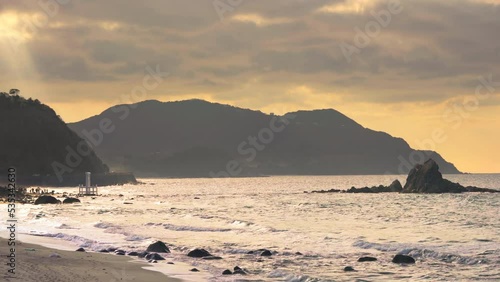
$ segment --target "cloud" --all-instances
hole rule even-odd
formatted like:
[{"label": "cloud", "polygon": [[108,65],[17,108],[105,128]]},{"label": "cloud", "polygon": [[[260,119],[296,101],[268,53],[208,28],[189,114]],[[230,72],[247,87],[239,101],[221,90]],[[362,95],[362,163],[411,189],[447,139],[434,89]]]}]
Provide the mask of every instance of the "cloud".
[{"label": "cloud", "polygon": [[[141,79],[146,65],[160,65],[171,74],[168,84],[159,88],[157,92],[184,94],[215,91],[212,97],[224,97],[225,101],[239,101],[253,95],[249,89],[262,89],[264,102],[286,97],[288,89],[297,83],[325,93],[340,93],[348,100],[352,97],[372,102],[389,103],[443,101],[454,95],[464,95],[463,81],[469,81],[480,75],[491,73],[500,75],[500,38],[496,35],[500,27],[498,1],[459,0],[452,3],[437,0],[419,1],[400,0],[404,9],[401,14],[392,15],[390,24],[384,28],[348,63],[338,45],[343,42],[353,44],[359,30],[364,32],[366,24],[376,20],[373,15],[387,8],[391,0],[307,0],[246,1],[236,7],[221,21],[211,1],[194,1],[154,0],[144,3],[137,1],[72,1],[66,5],[61,5],[55,15],[48,18],[48,23],[31,33],[22,28],[24,16],[44,13],[44,9],[36,2],[25,0],[5,2],[2,12],[5,24],[0,27],[4,35],[24,35],[24,45],[29,51],[34,67],[50,89],[56,83],[78,81],[94,87],[96,83],[126,83]],[[11,63],[0,61],[0,73],[7,79],[12,68]],[[33,76],[26,70],[24,80],[30,82]],[[102,95],[96,98],[110,101],[115,98]],[[66,95],[55,91],[47,95]],[[304,91],[296,95],[308,96]]]}]

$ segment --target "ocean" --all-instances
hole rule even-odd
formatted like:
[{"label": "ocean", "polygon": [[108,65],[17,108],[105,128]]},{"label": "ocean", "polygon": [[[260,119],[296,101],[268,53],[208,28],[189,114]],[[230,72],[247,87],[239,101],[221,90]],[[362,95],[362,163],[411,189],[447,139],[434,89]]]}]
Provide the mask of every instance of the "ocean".
[{"label": "ocean", "polygon": [[[428,194],[346,194],[342,193],[320,194],[308,194],[303,191],[351,188],[384,184],[389,185],[395,178],[405,184],[405,175],[384,176],[278,176],[255,178],[199,179],[139,179],[145,184],[103,187],[98,191],[103,195],[95,198],[84,197],[81,204],[69,205],[23,205],[18,208],[18,232],[57,239],[62,245],[97,250],[112,246],[127,250],[143,250],[152,242],[159,240],[166,242],[173,252],[165,257],[173,261],[186,263],[201,270],[203,275],[191,276],[190,280],[231,281],[242,279],[249,281],[452,281],[500,280],[500,193]],[[469,175],[444,175],[447,179],[465,185],[500,189],[500,174],[473,174]],[[192,248],[203,248],[223,260],[205,260],[189,258],[185,254]],[[395,254],[409,254],[418,261],[413,265],[400,265],[390,262]],[[249,276],[221,276],[222,271],[235,266],[247,269]],[[378,262],[356,262],[360,256],[375,256]],[[249,253],[261,249],[267,249],[275,253],[270,257],[260,257],[259,252]],[[58,192],[77,193],[78,188],[52,188]],[[343,272],[345,266],[352,266],[356,272]]]}]

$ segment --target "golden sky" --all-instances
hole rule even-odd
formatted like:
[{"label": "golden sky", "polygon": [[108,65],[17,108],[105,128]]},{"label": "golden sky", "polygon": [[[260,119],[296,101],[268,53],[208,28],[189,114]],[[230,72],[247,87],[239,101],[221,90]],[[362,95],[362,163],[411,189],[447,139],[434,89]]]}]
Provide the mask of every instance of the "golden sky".
[{"label": "golden sky", "polygon": [[[465,172],[500,172],[500,35],[500,0],[417,1],[375,0],[242,0],[240,5],[230,6],[231,1],[165,0],[135,1],[70,1],[63,5],[44,6],[37,1],[19,0],[0,4],[0,90],[19,88],[23,96],[37,98],[54,108],[67,122],[73,122],[98,114],[110,106],[121,103],[132,103],[147,99],[169,101],[197,98],[280,114],[301,109],[335,108],[366,127],[403,138],[416,149],[432,148]],[[169,73],[156,83],[149,81],[146,93],[138,92],[148,71],[147,67]]]}]

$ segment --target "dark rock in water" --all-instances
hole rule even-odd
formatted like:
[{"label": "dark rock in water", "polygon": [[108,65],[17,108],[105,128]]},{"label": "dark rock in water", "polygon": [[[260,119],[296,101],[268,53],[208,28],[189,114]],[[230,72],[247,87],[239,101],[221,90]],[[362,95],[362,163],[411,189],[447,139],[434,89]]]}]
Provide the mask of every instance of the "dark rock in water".
[{"label": "dark rock in water", "polygon": [[138,257],[141,258],[145,258],[149,253],[145,251],[143,252],[138,253]]},{"label": "dark rock in water", "polygon": [[[311,193],[337,193],[342,192],[342,190],[331,188],[333,189],[327,190],[323,190],[311,191]],[[304,191],[304,193],[309,193],[306,191]]]},{"label": "dark rock in water", "polygon": [[204,249],[195,249],[191,251],[187,254],[187,256],[192,257],[199,258],[212,256],[209,252]]},{"label": "dark rock in water", "polygon": [[194,272],[198,272],[200,271],[196,268],[193,268],[189,271]]},{"label": "dark rock in water", "polygon": [[272,256],[272,252],[268,250],[264,250],[260,255],[261,256]]},{"label": "dark rock in water", "polygon": [[357,188],[354,187],[350,188],[350,189],[345,192],[347,193],[375,193],[371,188],[367,187]]},{"label": "dark rock in water", "polygon": [[227,269],[223,271],[222,274],[223,275],[230,275],[233,273],[229,270]]},{"label": "dark rock in water", "polygon": [[410,171],[408,176],[404,187],[402,192],[407,193],[460,193],[468,191],[464,187],[459,184],[443,179],[442,175],[439,170],[439,167],[435,161],[430,159],[423,164],[418,164]]},{"label": "dark rock in water", "polygon": [[244,270],[240,269],[238,270],[236,270],[232,273],[236,275],[237,274],[243,275],[247,275],[247,274]]},{"label": "dark rock in water", "polygon": [[79,248],[75,251],[80,252],[85,252],[85,249],[83,248]]},{"label": "dark rock in water", "polygon": [[411,257],[406,255],[401,255],[399,254],[395,256],[392,261],[394,263],[410,264],[414,264],[415,263],[415,259]]},{"label": "dark rock in water", "polygon": [[238,266],[236,266],[232,269],[234,270],[233,273],[234,274],[246,275],[247,273],[246,271]]},{"label": "dark rock in water", "polygon": [[166,253],[170,253],[170,251],[169,249],[164,242],[160,241],[158,241],[154,243],[149,245],[146,251],[151,252]]},{"label": "dark rock in water", "polygon": [[165,258],[164,258],[160,255],[156,253],[150,253],[145,256],[145,258],[148,260],[165,260]]},{"label": "dark rock in water", "polygon": [[373,261],[377,261],[377,258],[373,257],[360,257],[358,260],[358,262],[364,262]]},{"label": "dark rock in water", "polygon": [[350,266],[346,266],[344,269],[345,272],[351,272],[356,270],[354,268]]},{"label": "dark rock in water", "polygon": [[67,198],[63,200],[63,204],[79,203],[82,202],[79,199],[75,198]]},{"label": "dark rock in water", "polygon": [[392,192],[401,192],[403,189],[402,185],[399,180],[394,180],[388,187],[391,193]]},{"label": "dark rock in water", "polygon": [[252,251],[248,251],[247,254],[254,254],[256,252]]},{"label": "dark rock in water", "polygon": [[110,247],[106,249],[108,250],[106,251],[111,252],[115,252],[117,249],[118,248]]},{"label": "dark rock in water", "polygon": [[126,254],[129,256],[138,256],[139,253],[134,251],[132,251]]},{"label": "dark rock in water", "polygon": [[60,203],[60,201],[56,199],[56,198],[52,196],[44,195],[45,196],[41,196],[36,199],[34,204],[36,205],[43,204],[55,204]]},{"label": "dark rock in water", "polygon": [[500,189],[498,190],[485,188],[481,188],[473,186],[468,186],[464,188],[468,191],[466,192],[475,192],[492,193],[500,193]]},{"label": "dark rock in water", "polygon": [[174,262],[167,262],[167,264],[174,265]]},{"label": "dark rock in water", "polygon": [[300,252],[296,252],[295,255],[304,255]]},{"label": "dark rock in water", "polygon": [[104,253],[108,253],[110,252],[106,249],[102,249],[97,252]]},{"label": "dark rock in water", "polygon": [[125,255],[126,253],[126,252],[122,250],[119,250],[115,251],[115,254],[118,255]]},{"label": "dark rock in water", "polygon": [[204,260],[219,260],[223,259],[222,257],[218,256],[206,256],[208,257],[203,257]]}]

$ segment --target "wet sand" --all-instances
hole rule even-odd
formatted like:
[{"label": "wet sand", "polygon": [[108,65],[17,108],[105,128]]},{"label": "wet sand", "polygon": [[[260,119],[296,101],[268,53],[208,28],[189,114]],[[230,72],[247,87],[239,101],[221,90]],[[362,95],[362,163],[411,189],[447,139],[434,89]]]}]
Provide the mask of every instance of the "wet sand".
[{"label": "wet sand", "polygon": [[[142,281],[146,282],[151,281],[165,281],[178,282],[182,280],[171,278],[159,272],[147,270],[142,268],[151,265],[147,263],[136,261],[129,257],[117,256],[113,255],[87,252],[66,251],[47,248],[42,246],[25,243],[16,240],[16,252],[15,275],[8,272],[9,266],[5,264],[8,263],[9,247],[6,239],[0,237],[0,262],[2,266],[1,281],[5,281],[12,282],[16,281],[35,282],[63,282],[70,281],[74,282],[103,281]],[[52,257],[50,256],[57,253],[60,257]]]}]

